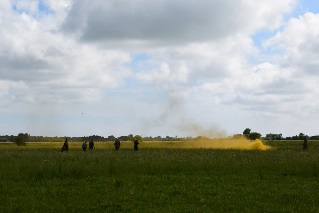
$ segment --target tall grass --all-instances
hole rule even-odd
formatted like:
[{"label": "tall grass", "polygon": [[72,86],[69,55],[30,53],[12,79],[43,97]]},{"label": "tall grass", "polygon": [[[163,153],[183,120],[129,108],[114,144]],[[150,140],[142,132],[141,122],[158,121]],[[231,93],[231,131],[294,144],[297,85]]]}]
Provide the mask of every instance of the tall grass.
[{"label": "tall grass", "polygon": [[293,212],[319,212],[319,198],[317,194],[319,183],[319,146],[318,142],[309,142],[309,151],[303,151],[301,142],[266,142],[272,149],[264,151],[249,150],[185,149],[156,148],[155,144],[141,143],[139,152],[134,152],[132,143],[122,143],[121,151],[115,151],[112,143],[96,143],[96,150],[84,152],[81,149],[81,143],[70,143],[70,149],[68,153],[60,153],[61,144],[28,143],[26,147],[0,145],[0,212],[164,212]]}]

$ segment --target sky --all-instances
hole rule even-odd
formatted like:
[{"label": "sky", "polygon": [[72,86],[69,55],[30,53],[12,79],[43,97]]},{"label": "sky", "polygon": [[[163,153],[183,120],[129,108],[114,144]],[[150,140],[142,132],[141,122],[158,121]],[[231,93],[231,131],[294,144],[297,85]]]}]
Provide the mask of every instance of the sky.
[{"label": "sky", "polygon": [[265,1],[245,0],[107,0],[0,0],[0,135],[16,135],[20,133],[48,136],[87,136],[91,135],[114,136],[128,135],[189,137],[193,136],[226,137],[242,133],[246,127],[265,136],[269,133],[281,133],[285,137],[301,134],[319,135],[319,0],[269,0]]}]

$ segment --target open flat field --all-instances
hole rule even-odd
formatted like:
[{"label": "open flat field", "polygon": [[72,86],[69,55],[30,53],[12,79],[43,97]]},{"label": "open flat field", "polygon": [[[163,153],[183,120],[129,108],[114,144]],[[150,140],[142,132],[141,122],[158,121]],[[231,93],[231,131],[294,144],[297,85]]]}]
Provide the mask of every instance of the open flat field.
[{"label": "open flat field", "polygon": [[302,141],[279,141],[266,143],[272,148],[265,151],[202,148],[184,149],[182,144],[171,142],[163,142],[141,143],[139,152],[134,152],[132,143],[122,143],[121,151],[113,151],[113,143],[95,143],[96,149],[92,151],[82,152],[80,143],[70,143],[70,149],[68,153],[60,153],[61,143],[29,143],[24,147],[4,143],[0,144],[0,212],[319,212],[319,141],[309,141],[309,147],[307,151],[302,151]]}]

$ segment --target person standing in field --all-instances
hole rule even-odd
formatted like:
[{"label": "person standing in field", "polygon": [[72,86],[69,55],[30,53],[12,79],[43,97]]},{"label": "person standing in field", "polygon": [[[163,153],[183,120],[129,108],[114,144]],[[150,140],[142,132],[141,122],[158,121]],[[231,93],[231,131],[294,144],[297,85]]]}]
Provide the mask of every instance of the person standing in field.
[{"label": "person standing in field", "polygon": [[68,147],[68,142],[67,138],[66,138],[61,150],[61,153],[65,152],[64,151],[68,152],[69,146]]},{"label": "person standing in field", "polygon": [[121,143],[119,139],[117,138],[115,142],[114,143],[115,149],[117,152],[120,148]]},{"label": "person standing in field", "polygon": [[308,146],[307,137],[306,135],[304,138],[303,146],[303,150],[307,150]]},{"label": "person standing in field", "polygon": [[86,151],[87,147],[87,142],[85,142],[87,141],[83,142],[82,147],[83,151]]},{"label": "person standing in field", "polygon": [[137,151],[138,151],[138,147],[139,143],[137,139],[135,139],[134,142],[134,150]]},{"label": "person standing in field", "polygon": [[92,139],[89,143],[89,149],[92,150],[95,148],[94,145],[94,141]]}]

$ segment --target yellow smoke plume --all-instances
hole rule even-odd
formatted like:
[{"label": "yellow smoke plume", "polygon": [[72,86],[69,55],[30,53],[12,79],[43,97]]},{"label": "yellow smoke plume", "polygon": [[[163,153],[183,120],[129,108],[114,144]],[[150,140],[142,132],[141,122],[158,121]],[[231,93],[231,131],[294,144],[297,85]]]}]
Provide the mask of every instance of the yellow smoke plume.
[{"label": "yellow smoke plume", "polygon": [[254,141],[249,140],[244,137],[236,138],[230,138],[212,139],[201,137],[203,138],[197,139],[192,139],[184,141],[168,142],[145,142],[142,144],[146,147],[151,148],[168,148],[191,149],[196,149],[200,148],[209,149],[227,149],[248,150],[257,150],[264,151],[268,149],[270,149],[270,147],[263,144],[261,140],[258,139]]},{"label": "yellow smoke plume", "polygon": [[230,149],[249,150],[257,150],[264,151],[268,149],[269,149],[269,147],[264,145],[261,140],[258,139],[254,141],[250,141],[244,137],[240,137],[242,138],[232,138],[212,139],[208,139],[182,142],[182,144],[181,144],[183,148],[198,148],[219,149]]}]

